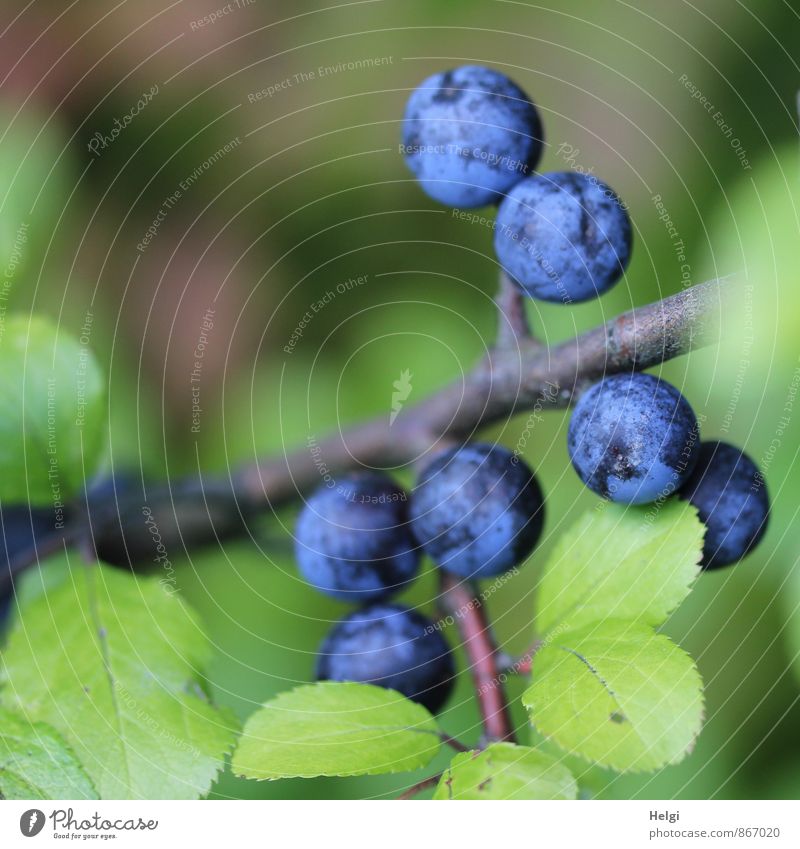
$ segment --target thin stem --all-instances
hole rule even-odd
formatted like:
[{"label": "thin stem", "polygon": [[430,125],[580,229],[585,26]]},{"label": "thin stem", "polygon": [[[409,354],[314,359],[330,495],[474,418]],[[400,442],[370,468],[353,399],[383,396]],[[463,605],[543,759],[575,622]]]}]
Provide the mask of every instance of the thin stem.
[{"label": "thin stem", "polygon": [[428,788],[437,784],[441,778],[442,773],[439,773],[421,781],[409,788],[397,797],[398,800],[408,800],[412,799],[418,794]]},{"label": "thin stem", "polygon": [[504,271],[500,271],[498,293],[495,300],[498,312],[498,324],[496,344],[497,350],[514,350],[532,343],[537,345],[532,336],[525,308],[525,297],[519,288]]},{"label": "thin stem", "polygon": [[500,671],[497,665],[497,651],[484,609],[469,586],[450,574],[442,571],[440,585],[440,601],[445,612],[453,617],[459,629],[473,679],[483,724],[485,742],[502,741],[516,742]]},{"label": "thin stem", "polygon": [[471,751],[473,750],[458,740],[444,733],[441,732],[439,736],[442,742],[449,746],[459,753],[463,753]]}]

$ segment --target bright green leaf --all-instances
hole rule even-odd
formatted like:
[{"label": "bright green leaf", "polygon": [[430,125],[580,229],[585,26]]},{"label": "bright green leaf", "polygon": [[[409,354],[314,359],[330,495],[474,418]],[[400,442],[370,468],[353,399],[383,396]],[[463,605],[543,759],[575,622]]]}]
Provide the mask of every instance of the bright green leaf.
[{"label": "bright green leaf", "polygon": [[88,776],[74,754],[61,737],[52,727],[43,723],[31,723],[22,717],[0,708],[0,793],[4,799],[97,799],[97,794]]},{"label": "bright green leaf", "polygon": [[440,749],[439,733],[435,720],[426,709],[394,691],[364,684],[327,682],[298,687],[266,703],[248,719],[233,759],[233,772],[248,778],[267,779],[329,775],[356,775],[389,773],[414,770],[426,765]]},{"label": "bright green leaf", "polygon": [[685,597],[699,571],[704,529],[693,507],[675,498],[662,504],[631,508],[607,503],[601,509],[587,513],[559,540],[545,568],[538,595],[536,629],[542,637],[553,631],[576,630],[597,621],[608,619],[626,619],[653,626],[660,625]]},{"label": "bright green leaf", "polygon": [[522,696],[536,729],[567,751],[621,771],[646,771],[679,761],[690,751],[702,724],[703,712],[702,681],[690,657],[665,636],[656,634],[648,627],[622,622],[609,621],[580,631],[564,633],[536,655],[532,671],[533,682]]},{"label": "bright green leaf", "polygon": [[[37,593],[27,592],[1,660],[4,683],[0,696],[3,704],[32,720],[48,722],[61,733],[81,761],[102,798],[195,798],[207,792],[233,742],[232,718],[212,708],[200,686],[199,673],[209,656],[209,645],[193,614],[179,599],[167,593],[156,578],[140,580],[127,572],[98,565],[86,566],[75,557],[68,580]],[[26,580],[41,583],[40,575],[33,571]],[[63,569],[57,561],[52,568]]]},{"label": "bright green leaf", "polygon": [[433,798],[443,800],[487,800],[576,799],[577,787],[574,777],[564,765],[551,756],[532,748],[505,743],[494,743],[481,752],[461,753],[455,756],[447,770],[443,774]]},{"label": "bright green leaf", "polygon": [[0,409],[4,410],[0,424],[0,502],[30,503],[58,508],[78,492],[86,477],[92,474],[103,446],[102,438],[105,410],[103,377],[90,349],[44,318],[16,315],[7,318],[0,326]]}]

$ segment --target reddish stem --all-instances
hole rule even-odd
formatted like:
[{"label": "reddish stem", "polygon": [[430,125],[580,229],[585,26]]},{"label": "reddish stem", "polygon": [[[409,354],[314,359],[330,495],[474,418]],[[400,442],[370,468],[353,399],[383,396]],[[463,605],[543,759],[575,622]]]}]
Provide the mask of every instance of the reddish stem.
[{"label": "reddish stem", "polygon": [[416,796],[419,793],[428,788],[437,785],[441,777],[441,773],[425,779],[412,786],[397,797],[398,800],[409,800]]},{"label": "reddish stem", "polygon": [[484,609],[468,584],[461,582],[454,576],[442,571],[441,576],[441,602],[445,612],[452,617],[457,624],[468,659],[482,718],[485,740],[516,742],[506,696],[497,662],[497,651]]},{"label": "reddish stem", "polygon": [[513,665],[513,667],[509,670],[515,674],[530,674],[532,667],[532,656],[526,656]]}]

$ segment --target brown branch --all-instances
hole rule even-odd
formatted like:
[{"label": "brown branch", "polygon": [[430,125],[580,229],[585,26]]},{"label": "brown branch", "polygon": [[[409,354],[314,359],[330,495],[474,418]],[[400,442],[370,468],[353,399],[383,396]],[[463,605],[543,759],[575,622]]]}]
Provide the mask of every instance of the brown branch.
[{"label": "brown branch", "polygon": [[514,742],[515,738],[501,676],[497,663],[498,654],[483,607],[468,584],[461,581],[455,575],[440,571],[440,603],[445,613],[453,617],[459,629],[464,649],[469,661],[469,670],[472,675],[483,724],[485,742],[504,741]]},{"label": "brown branch", "polygon": [[[415,405],[406,407],[391,426],[386,414],[315,442],[313,453],[307,445],[285,455],[268,458],[221,478],[206,476],[162,484],[107,505],[102,515],[77,516],[78,532],[92,535],[99,558],[112,562],[133,564],[154,559],[153,539],[142,517],[143,503],[150,507],[164,545],[175,558],[200,546],[247,533],[247,519],[293,500],[321,483],[320,461],[333,476],[362,465],[374,467],[404,467],[432,449],[466,440],[481,428],[527,410],[568,406],[585,387],[606,374],[645,369],[718,340],[722,306],[736,289],[732,279],[711,280],[663,300],[626,313],[567,342],[549,348],[529,338],[523,302],[512,283],[502,276],[498,302],[501,323],[497,345],[463,378]],[[20,557],[0,580],[0,586],[34,559]]]},{"label": "brown branch", "polygon": [[[606,374],[646,369],[718,340],[720,315],[724,300],[734,288],[729,278],[702,283],[658,302],[628,312],[576,338],[549,348],[534,342],[508,345],[508,334],[466,377],[402,412],[391,427],[385,414],[315,443],[313,455],[308,447],[243,468],[234,476],[234,487],[244,507],[277,506],[320,484],[320,460],[333,476],[356,466],[404,467],[433,446],[470,437],[480,428],[542,405],[566,408],[580,391]],[[522,327],[512,307],[511,318],[501,320],[501,326]],[[498,296],[504,304],[510,292]]]}]

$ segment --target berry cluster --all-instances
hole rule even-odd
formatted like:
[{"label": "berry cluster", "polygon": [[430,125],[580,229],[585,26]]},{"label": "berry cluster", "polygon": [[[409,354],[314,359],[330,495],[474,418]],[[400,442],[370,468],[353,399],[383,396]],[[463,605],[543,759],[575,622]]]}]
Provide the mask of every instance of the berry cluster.
[{"label": "berry cluster", "polygon": [[767,528],[769,500],[764,479],[751,459],[736,448],[723,442],[700,442],[698,421],[688,401],[675,387],[651,375],[638,373],[608,377],[589,389],[577,402],[568,429],[568,451],[577,473],[589,488],[612,501],[625,504],[658,502],[674,494],[693,503],[706,527],[702,565],[708,570],[740,561],[758,542]]},{"label": "berry cluster", "polygon": [[469,208],[498,203],[494,243],[498,261],[527,296],[566,304],[583,301],[604,293],[620,279],[631,256],[632,230],[626,209],[611,188],[591,175],[569,172],[533,173],[543,150],[543,132],[537,109],[525,93],[503,74],[484,67],[468,66],[429,77],[410,95],[403,124],[403,150],[408,165],[430,197],[451,206]]},{"label": "berry cluster", "polygon": [[423,550],[438,567],[465,578],[497,575],[524,561],[538,540],[543,526],[544,508],[542,492],[531,470],[508,450],[497,445],[476,444],[439,454],[421,473],[416,487],[410,497],[386,475],[371,472],[351,474],[331,487],[323,486],[306,502],[296,525],[296,559],[306,580],[318,590],[336,598],[369,603],[336,624],[319,649],[317,680],[360,681],[391,687],[437,711],[451,691],[454,671],[451,653],[439,629],[419,613],[396,604],[387,604],[385,599],[409,586],[416,576]]},{"label": "berry cluster", "polygon": [[[302,574],[315,588],[334,597],[367,604],[335,625],[319,649],[317,679],[368,682],[393,688],[437,711],[451,692],[454,669],[451,653],[439,630],[417,612],[385,600],[408,586],[417,574],[423,551],[441,569],[467,579],[498,575],[523,562],[538,542],[544,523],[544,496],[532,470],[513,453],[498,445],[470,444],[438,454],[422,471],[410,496],[384,473],[357,473],[320,489],[307,501],[296,526],[296,556]],[[404,119],[402,150],[421,187],[435,200],[458,207],[498,204],[494,245],[500,265],[525,296],[570,304],[602,295],[621,278],[631,256],[632,228],[625,206],[609,187],[592,176],[568,172],[532,173],[542,154],[543,134],[538,111],[528,96],[502,73],[483,67],[467,66],[429,77],[410,95]],[[572,464],[585,485],[603,497],[627,505],[657,502],[674,494],[693,503],[706,526],[703,565],[707,570],[738,561],[756,545],[766,529],[769,502],[764,481],[752,461],[732,446],[717,442],[700,443],[697,419],[689,403],[675,387],[651,375],[634,373],[607,377],[580,396],[569,423],[568,448]]]},{"label": "berry cluster", "polygon": [[[603,294],[621,278],[631,256],[632,228],[626,208],[611,188],[591,175],[568,172],[533,174],[543,149],[542,123],[530,98],[503,74],[486,68],[468,66],[429,77],[410,96],[404,120],[404,148],[407,163],[431,198],[466,207],[498,203],[494,245],[499,264],[526,296],[549,301],[576,303]],[[695,504],[706,527],[704,567],[713,568],[740,560],[762,537],[768,517],[768,498],[764,482],[751,460],[729,445],[700,442],[696,416],[679,390],[653,376],[636,373],[607,377],[584,394],[577,403],[569,425],[568,448],[573,465],[586,486],[604,497],[626,504],[654,503],[675,493]],[[494,574],[493,563],[510,562],[503,550],[480,552],[486,563],[466,567],[476,574]],[[457,548],[450,555],[463,559]]]}]

